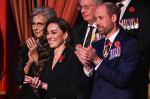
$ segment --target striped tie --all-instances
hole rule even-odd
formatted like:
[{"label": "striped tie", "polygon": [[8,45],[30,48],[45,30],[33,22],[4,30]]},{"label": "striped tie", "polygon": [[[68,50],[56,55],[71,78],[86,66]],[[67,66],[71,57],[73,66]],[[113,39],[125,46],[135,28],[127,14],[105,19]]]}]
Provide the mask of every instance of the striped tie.
[{"label": "striped tie", "polygon": [[91,40],[92,32],[94,28],[93,26],[89,26],[90,28],[89,33],[88,31],[88,35],[86,39],[84,47],[86,47],[90,45]]},{"label": "striped tie", "polygon": [[104,60],[107,56],[109,52],[110,45],[112,44],[109,39],[107,39],[104,45],[104,53],[103,58]]}]

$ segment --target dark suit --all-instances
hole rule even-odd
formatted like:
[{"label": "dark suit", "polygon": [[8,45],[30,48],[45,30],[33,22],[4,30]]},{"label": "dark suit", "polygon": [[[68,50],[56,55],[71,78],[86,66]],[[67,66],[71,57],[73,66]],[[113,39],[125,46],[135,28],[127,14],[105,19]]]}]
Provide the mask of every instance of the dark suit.
[{"label": "dark suit", "polygon": [[76,44],[83,44],[85,37],[88,26],[88,23],[86,21],[82,21],[81,23],[75,25],[72,31],[73,31],[73,35],[75,43]]},{"label": "dark suit", "polygon": [[[148,9],[145,7],[131,0],[131,1],[126,9],[126,10],[122,18],[123,19],[139,18],[138,19],[139,25],[138,29],[133,29],[127,30],[126,28],[125,33],[126,33],[131,36],[137,39],[139,43],[142,56],[140,62],[141,65],[140,70],[141,73],[139,73],[138,78],[141,78],[139,82],[138,80],[139,83],[144,84],[146,83],[147,84],[149,80],[148,79],[148,69],[150,54],[150,21],[149,19],[150,13],[149,9]],[[132,6],[135,10],[134,12],[130,12],[129,10]]]},{"label": "dark suit", "polygon": [[[114,40],[114,41],[110,50],[110,52],[112,51],[116,51],[112,53],[117,53],[116,48],[119,48],[120,45],[121,48],[121,50],[119,52],[118,57],[117,54],[113,54],[109,53],[107,57],[104,59],[100,65],[97,70],[94,71],[94,76],[93,74],[94,79],[94,83],[92,92],[91,99],[132,99],[132,88],[133,88],[132,84],[133,84],[132,80],[134,77],[133,75],[137,65],[140,54],[139,50],[138,43],[135,39],[129,37],[124,34],[123,31],[120,31]],[[97,55],[101,58],[103,58],[103,52],[105,39],[103,39],[99,41],[92,44],[94,45],[91,45],[95,48]],[[115,43],[119,43],[120,41],[120,44],[119,46]],[[86,75],[85,77],[87,78]],[[86,80],[85,82],[87,83]],[[116,47],[117,45],[118,47]],[[113,55],[113,59],[112,57]],[[90,77],[89,79],[91,79]]]},{"label": "dark suit", "polygon": [[78,94],[81,87],[80,84],[82,70],[82,65],[79,61],[77,57],[73,51],[67,48],[62,52],[63,57],[62,59],[58,61],[53,69],[54,70],[51,70],[52,66],[53,59],[54,55],[52,55],[47,63],[45,70],[43,73],[42,81],[48,83],[48,89],[46,93],[46,98],[44,99],[49,99],[49,97],[59,99],[76,99],[77,94]]},{"label": "dark suit", "polygon": [[[135,2],[132,0],[131,1],[126,9],[125,13],[123,15],[122,19],[129,19],[134,18],[134,19],[138,18],[139,27],[137,29],[133,29],[127,30],[126,28],[125,33],[126,33],[130,36],[131,36],[137,39],[140,47],[141,53],[141,55],[137,71],[137,76],[136,76],[137,78],[135,79],[137,87],[136,85],[135,88],[140,87],[138,86],[148,86],[149,80],[149,71],[148,73],[149,69],[150,52],[150,21],[149,16],[150,18],[150,13],[149,9],[140,4]],[[141,99],[148,99],[147,98],[147,92],[146,92],[147,88],[145,87],[146,89],[143,93],[145,93],[146,98],[144,98],[142,95]],[[139,93],[135,93],[135,96],[138,96],[134,99],[136,99],[140,97],[139,95],[138,97]],[[135,9],[136,10],[132,12],[130,9],[131,9],[131,7]],[[139,89],[135,89],[136,91],[138,90],[139,92]]]}]

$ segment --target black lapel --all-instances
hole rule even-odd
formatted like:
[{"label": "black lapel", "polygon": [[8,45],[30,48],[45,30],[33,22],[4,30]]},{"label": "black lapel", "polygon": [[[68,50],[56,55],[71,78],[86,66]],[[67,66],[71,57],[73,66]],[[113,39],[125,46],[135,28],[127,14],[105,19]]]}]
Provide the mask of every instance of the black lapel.
[{"label": "black lapel", "polygon": [[103,40],[100,40],[96,42],[93,43],[92,46],[96,51],[97,55],[101,58],[103,58],[103,51],[104,47],[105,39],[101,39]]},{"label": "black lapel", "polygon": [[136,12],[129,12],[129,8],[134,7],[135,8],[134,2],[131,0],[131,1],[127,7],[123,15],[122,19],[125,19],[133,17],[133,14]]},{"label": "black lapel", "polygon": [[[60,56],[59,60],[57,62],[54,67],[54,66],[53,71],[58,70],[60,66],[62,69],[63,63],[64,63],[67,57],[67,54],[66,53],[68,53],[68,49],[66,47]],[[58,68],[58,69],[57,68]]]}]

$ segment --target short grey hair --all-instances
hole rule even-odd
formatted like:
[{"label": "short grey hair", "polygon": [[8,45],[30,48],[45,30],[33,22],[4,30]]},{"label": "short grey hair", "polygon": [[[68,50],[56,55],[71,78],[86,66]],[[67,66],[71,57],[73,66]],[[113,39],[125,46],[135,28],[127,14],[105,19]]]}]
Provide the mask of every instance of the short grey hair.
[{"label": "short grey hair", "polygon": [[32,23],[33,21],[33,17],[39,14],[43,15],[46,19],[47,20],[54,17],[57,17],[57,15],[53,8],[41,6],[36,8],[35,8],[33,12],[32,11],[30,18]]},{"label": "short grey hair", "polygon": [[[105,1],[103,0],[91,0],[97,4],[102,3]],[[78,1],[80,2],[81,0]]]}]

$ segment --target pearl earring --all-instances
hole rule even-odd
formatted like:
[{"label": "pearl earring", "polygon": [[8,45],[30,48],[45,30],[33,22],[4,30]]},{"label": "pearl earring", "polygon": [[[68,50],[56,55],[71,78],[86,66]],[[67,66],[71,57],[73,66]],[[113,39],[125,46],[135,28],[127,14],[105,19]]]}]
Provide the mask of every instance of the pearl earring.
[{"label": "pearl earring", "polygon": [[64,45],[66,43],[64,38]]}]

